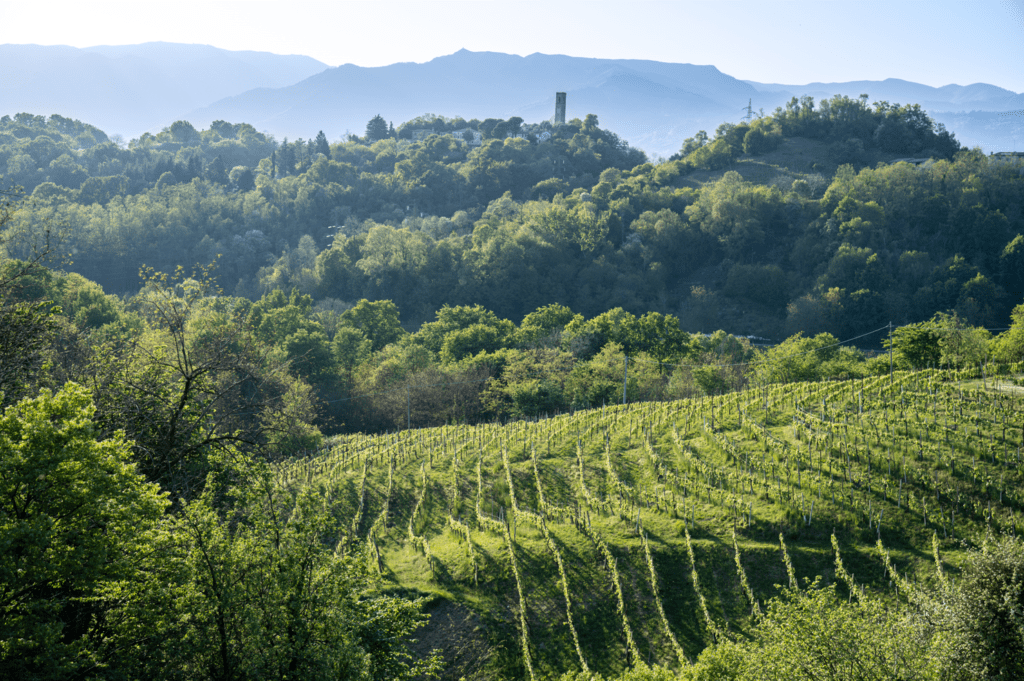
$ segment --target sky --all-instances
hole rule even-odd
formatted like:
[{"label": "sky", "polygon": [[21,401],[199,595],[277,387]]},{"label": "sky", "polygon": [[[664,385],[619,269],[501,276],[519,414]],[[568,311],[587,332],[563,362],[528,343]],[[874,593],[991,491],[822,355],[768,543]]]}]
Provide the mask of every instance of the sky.
[{"label": "sky", "polygon": [[949,1],[799,0],[632,1],[608,0],[567,1],[468,0],[439,2],[396,0],[387,2],[296,0],[174,0],[167,2],[58,1],[41,4],[0,0],[0,43],[76,46],[119,45],[156,41],[207,44],[226,49],[307,55],[330,65],[380,66],[397,62],[422,62],[463,49],[527,55],[536,52],[584,57],[649,59],[658,61],[712,65],[739,79],[789,84],[899,78],[935,86],[984,82],[1024,93],[1024,0]]}]

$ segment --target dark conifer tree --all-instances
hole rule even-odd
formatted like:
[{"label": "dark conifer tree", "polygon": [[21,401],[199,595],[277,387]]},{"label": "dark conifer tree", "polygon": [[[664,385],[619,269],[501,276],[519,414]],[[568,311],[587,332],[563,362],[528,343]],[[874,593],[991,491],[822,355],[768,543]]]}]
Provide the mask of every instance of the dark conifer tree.
[{"label": "dark conifer tree", "polygon": [[388,125],[381,115],[377,114],[367,123],[366,132],[366,137],[368,142],[372,143],[388,137],[389,133]]},{"label": "dark conifer tree", "polygon": [[324,133],[321,129],[315,139],[315,152],[323,154],[329,158],[330,156],[330,146]]}]

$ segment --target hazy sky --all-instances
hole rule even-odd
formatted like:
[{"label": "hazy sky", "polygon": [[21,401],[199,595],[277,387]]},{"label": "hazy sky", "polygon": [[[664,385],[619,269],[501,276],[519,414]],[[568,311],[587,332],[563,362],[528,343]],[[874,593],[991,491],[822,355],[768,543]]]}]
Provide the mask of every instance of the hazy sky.
[{"label": "hazy sky", "polygon": [[712,65],[737,78],[794,84],[822,81],[874,80],[895,77],[936,86],[987,82],[1019,92],[1024,91],[1024,0],[957,1],[757,0],[677,2],[463,0],[444,2],[324,2],[311,0],[120,2],[86,1],[41,3],[0,0],[0,43],[64,44],[79,47],[159,41],[208,44],[227,49],[309,55],[332,66],[344,63],[375,66],[404,61],[423,62],[461,49],[527,54],[537,52],[587,57],[635,58]]}]

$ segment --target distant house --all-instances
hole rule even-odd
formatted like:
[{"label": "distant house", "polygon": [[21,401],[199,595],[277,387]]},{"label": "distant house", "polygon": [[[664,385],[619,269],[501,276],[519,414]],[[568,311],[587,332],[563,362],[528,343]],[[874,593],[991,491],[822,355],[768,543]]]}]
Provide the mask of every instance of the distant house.
[{"label": "distant house", "polygon": [[421,141],[432,135],[438,134],[449,135],[458,140],[465,142],[470,146],[478,146],[482,144],[482,134],[475,130],[468,128],[462,130],[440,133],[433,128],[419,128],[411,131],[412,140],[417,141]]},{"label": "distant house", "polygon": [[912,165],[919,166],[932,160],[929,156],[924,158],[902,158],[894,159],[890,162],[893,164],[903,162],[908,163]]},{"label": "distant house", "polygon": [[990,153],[990,158],[992,161],[1020,166],[1019,171],[1020,176],[1024,176],[1024,152],[1014,152],[998,152]]},{"label": "distant house", "polygon": [[478,146],[482,144],[482,133],[479,132],[470,128],[463,129],[465,130],[454,131],[450,133],[454,138],[465,142],[471,146]]},{"label": "distant house", "polygon": [[549,131],[543,131],[535,136],[538,143],[544,142],[548,140],[552,137],[552,133]]}]

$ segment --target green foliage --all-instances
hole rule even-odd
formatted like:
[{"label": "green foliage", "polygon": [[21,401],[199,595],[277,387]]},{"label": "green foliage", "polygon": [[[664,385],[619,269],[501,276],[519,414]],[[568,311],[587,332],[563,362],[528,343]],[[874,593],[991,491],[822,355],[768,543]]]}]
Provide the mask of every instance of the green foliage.
[{"label": "green foliage", "polygon": [[933,319],[934,326],[939,336],[940,360],[945,365],[959,368],[966,366],[977,365],[987,360],[990,355],[990,344],[991,334],[983,328],[972,327],[956,313],[948,314],[939,312]]},{"label": "green foliage", "polygon": [[495,313],[484,308],[480,305],[451,307],[446,305],[436,312],[436,321],[425,323],[414,337],[414,342],[421,344],[433,352],[442,354],[447,361],[457,361],[468,355],[483,351],[492,351],[505,346],[515,332],[515,325],[508,320],[499,319]]},{"label": "green foliage", "polygon": [[728,255],[736,258],[749,257],[752,252],[760,248],[767,237],[780,229],[782,196],[778,189],[746,183],[736,171],[728,171],[719,180],[702,192],[696,202],[685,209],[685,213],[691,222],[699,225],[702,231],[717,239]]},{"label": "green foliage", "polygon": [[631,341],[639,337],[638,321],[635,316],[621,308],[614,308],[589,320],[574,318],[565,328],[564,338],[573,348],[576,353],[586,357],[592,356],[609,343],[616,343],[621,347],[632,349]]},{"label": "green foliage", "polygon": [[1018,362],[1024,360],[1024,303],[1015,307],[1012,313],[1012,324],[1010,328],[999,335],[995,341],[995,347],[994,354],[999,361],[1006,362]]},{"label": "green foliage", "polygon": [[357,330],[362,333],[364,337],[370,341],[371,349],[376,352],[401,339],[406,334],[399,322],[399,314],[398,307],[390,300],[369,301],[364,299],[359,301],[355,306],[342,313],[340,323],[344,326]]},{"label": "green foliage", "polygon": [[385,139],[389,136],[389,131],[387,122],[379,114],[371,118],[367,125],[365,135],[368,142],[372,143],[380,140]]},{"label": "green foliage", "polygon": [[413,663],[395,640],[406,636],[422,621],[417,603],[386,597],[361,598],[373,584],[364,566],[352,556],[342,557],[323,544],[332,528],[323,497],[306,491],[293,497],[285,490],[276,490],[268,476],[254,480],[235,503],[231,517],[223,517],[207,495],[186,505],[170,524],[167,550],[176,562],[177,573],[158,575],[175,579],[170,590],[160,583],[150,585],[151,607],[162,606],[158,630],[148,643],[157,649],[146,652],[136,673],[207,674],[213,678],[299,677],[313,679],[361,677],[377,679],[408,678],[433,667],[429,663]]},{"label": "green foliage", "polygon": [[562,332],[574,320],[581,319],[580,315],[573,313],[568,307],[555,303],[541,307],[525,316],[517,332],[517,342],[522,345],[540,344],[547,345],[552,344],[557,345]]},{"label": "green foliage", "polygon": [[503,353],[503,364],[499,379],[490,383],[483,397],[484,402],[492,412],[506,414],[516,417],[533,417],[543,414],[553,414],[567,409],[573,397],[569,383],[574,360],[570,354],[553,348],[536,348],[531,350],[511,350]]},{"label": "green foliage", "polygon": [[[935,322],[926,322],[897,328],[893,331],[891,345],[895,355],[894,360],[897,366],[902,369],[931,367],[939,365],[942,357],[940,343],[943,335]],[[889,348],[890,344],[887,337],[883,342],[884,347]]]},{"label": "green foliage", "polygon": [[[0,122],[7,177],[34,192],[35,204],[18,222],[54,221],[69,225],[77,270],[110,291],[129,292],[135,285],[127,275],[144,262],[164,271],[223,255],[217,278],[230,292],[252,298],[276,288],[348,300],[393,300],[411,324],[429,320],[440,306],[478,302],[502,317],[518,318],[554,301],[592,317],[618,306],[633,314],[678,312],[670,301],[695,284],[713,292],[724,285],[745,310],[725,314],[731,327],[778,337],[787,300],[803,310],[789,319],[790,331],[855,336],[879,320],[906,324],[952,308],[973,325],[1000,326],[1016,301],[1019,175],[969,151],[954,156],[956,142],[917,109],[836,96],[817,105],[809,97],[743,124],[718,126],[713,142],[703,133],[686,142],[683,159],[653,166],[590,116],[559,127],[493,119],[481,123],[428,115],[398,127],[399,140],[378,124],[375,141],[284,140],[279,146],[247,125],[217,121],[203,131],[182,120],[123,148],[75,120],[22,116]],[[779,167],[780,176],[760,185],[715,171],[699,189],[688,176],[696,168],[720,168],[740,162],[739,149],[765,154],[784,136],[798,135],[862,150],[865,163],[913,141],[919,152],[948,160],[920,167],[898,164],[841,170],[832,181]],[[476,128],[491,138],[477,148],[452,135]],[[695,272],[716,265],[745,268],[725,277]],[[411,130],[429,128],[436,134],[412,141]],[[479,216],[475,236],[464,239]],[[784,194],[774,186],[802,188]],[[693,326],[706,315],[693,311]],[[723,325],[717,313],[709,328]],[[524,138],[505,138],[519,129]]]},{"label": "green foliage", "polygon": [[817,581],[804,590],[787,589],[782,597],[769,602],[765,616],[753,630],[754,639],[746,652],[743,679],[817,679],[848,680],[929,678],[926,669],[926,648],[911,621],[901,616],[876,599],[859,599],[849,603],[837,597],[835,584],[823,587]]},{"label": "green foliage", "polygon": [[92,421],[95,411],[87,389],[70,383],[55,394],[46,391],[7,408],[0,420],[0,544],[4,558],[0,565],[0,674],[6,678],[61,678],[91,672],[100,664],[107,614],[119,603],[118,584],[136,579],[138,571],[147,561],[157,523],[167,504],[158,487],[142,478],[131,462],[131,447],[122,434],[101,440]]},{"label": "green foliage", "polygon": [[727,295],[734,297],[744,298],[771,308],[778,309],[783,308],[789,300],[789,287],[785,272],[778,265],[750,265],[736,264],[729,271],[723,292]]},{"label": "green foliage", "polygon": [[[795,381],[813,381],[821,379],[823,375],[831,376],[827,368],[832,361],[843,358],[838,338],[830,334],[819,334],[811,338],[804,338],[802,334],[798,334],[772,347],[759,351],[755,360],[754,371],[757,381],[789,383]],[[863,361],[863,356],[854,356],[847,359]]]},{"label": "green foliage", "polygon": [[979,549],[970,552],[963,566],[963,575],[948,598],[944,619],[939,622],[939,628],[950,633],[950,638],[943,662],[965,678],[974,679],[1015,679],[1024,675],[1024,546],[1019,538],[1011,536],[988,536]]}]

